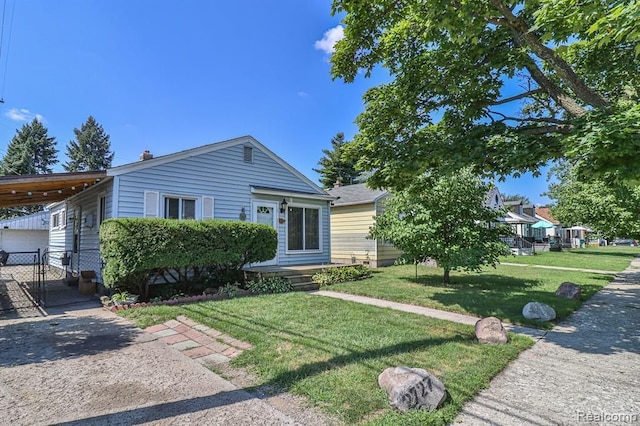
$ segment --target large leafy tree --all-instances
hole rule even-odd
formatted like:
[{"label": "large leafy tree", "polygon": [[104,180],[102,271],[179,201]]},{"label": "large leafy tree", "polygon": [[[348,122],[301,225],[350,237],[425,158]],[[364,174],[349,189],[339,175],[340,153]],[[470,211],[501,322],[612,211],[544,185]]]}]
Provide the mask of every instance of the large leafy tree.
[{"label": "large leafy tree", "polygon": [[97,122],[93,116],[89,116],[86,122],[82,125],[80,129],[74,128],[75,140],[68,142],[66,155],[69,159],[63,166],[65,170],[71,172],[104,170],[110,168],[114,155],[110,146],[110,136],[106,134],[102,126]]},{"label": "large leafy tree", "polygon": [[337,180],[340,180],[343,185],[348,185],[360,183],[360,178],[359,173],[355,168],[355,162],[345,158],[345,147],[347,143],[344,139],[344,134],[339,132],[331,139],[331,149],[323,149],[323,156],[317,164],[321,167],[313,170],[320,174],[320,182],[323,187],[328,188],[332,187]]},{"label": "large leafy tree", "polygon": [[547,196],[553,200],[552,213],[555,218],[568,225],[586,225],[608,238],[618,237],[627,237],[640,238],[640,187],[618,182],[618,183],[603,180],[581,181],[569,164],[563,163],[553,168],[551,173],[555,178],[553,183],[549,185]]},{"label": "large leafy tree", "polygon": [[444,269],[443,282],[449,283],[451,270],[461,269],[475,271],[487,265],[494,266],[508,248],[500,241],[499,236],[511,233],[508,229],[496,223],[506,212],[488,207],[486,200],[490,186],[472,173],[468,167],[453,175],[444,176],[428,175],[420,176],[407,188],[395,194],[387,203],[385,212],[375,218],[375,223],[371,230],[371,236],[393,243],[398,249],[402,250],[404,259],[411,262],[422,262],[429,258],[434,260]]},{"label": "large leafy tree", "polygon": [[[48,135],[48,130],[39,120],[35,119],[30,123],[24,124],[16,133],[9,144],[5,155],[0,163],[0,176],[45,174],[52,173],[52,166],[58,162],[57,158],[56,139]],[[0,218],[6,218],[23,215],[42,210],[42,206],[25,206],[8,209],[0,209]]]},{"label": "large leafy tree", "polygon": [[471,164],[477,170],[503,175],[533,171],[552,160],[566,158],[574,164],[576,173],[582,177],[613,175],[621,180],[638,180],[640,159],[640,34],[637,23],[640,19],[640,3],[636,0],[608,0],[588,2],[573,0],[483,0],[473,1],[445,0],[333,0],[333,13],[344,13],[345,38],[338,42],[332,60],[332,76],[351,82],[360,74],[368,76],[378,67],[382,66],[391,77],[391,81],[368,90],[364,96],[365,110],[358,118],[359,132],[354,139],[352,150],[360,159],[358,166],[372,173],[370,183],[376,187],[401,188],[409,184],[413,178],[429,170],[452,169]]}]

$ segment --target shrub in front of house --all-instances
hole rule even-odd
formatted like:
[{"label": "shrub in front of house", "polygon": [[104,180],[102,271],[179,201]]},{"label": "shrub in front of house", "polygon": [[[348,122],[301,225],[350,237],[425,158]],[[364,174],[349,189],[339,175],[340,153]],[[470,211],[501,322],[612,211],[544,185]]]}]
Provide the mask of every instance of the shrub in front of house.
[{"label": "shrub in front of house", "polygon": [[257,280],[249,281],[247,284],[247,289],[254,293],[282,293],[292,291],[292,286],[290,282],[287,278],[274,276],[275,277],[271,277],[261,278]]},{"label": "shrub in front of house", "polygon": [[179,283],[186,290],[190,283],[199,281],[204,274],[218,274],[227,276],[240,273],[243,266],[249,263],[260,262],[271,259],[275,256],[277,247],[277,231],[268,225],[254,223],[217,220],[194,221],[186,220],[139,218],[121,218],[104,221],[100,228],[100,242],[101,254],[105,264],[103,279],[105,286],[117,289],[122,283],[139,282],[142,287],[150,281],[171,282]]},{"label": "shrub in front of house", "polygon": [[330,285],[342,282],[354,281],[370,277],[371,273],[370,269],[362,265],[355,265],[351,266],[329,268],[319,273],[314,274],[312,278],[313,282],[322,286]]}]

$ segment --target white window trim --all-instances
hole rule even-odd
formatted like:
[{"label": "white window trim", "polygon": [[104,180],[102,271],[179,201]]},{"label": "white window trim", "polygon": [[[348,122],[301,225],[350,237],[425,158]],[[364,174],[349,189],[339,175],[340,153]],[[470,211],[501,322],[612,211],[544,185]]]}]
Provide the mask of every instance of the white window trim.
[{"label": "white window trim", "polygon": [[60,213],[58,210],[58,212],[51,214],[51,224],[50,229],[55,230],[59,229],[60,223]]},{"label": "white window trim", "polygon": [[[66,209],[62,209],[52,214],[51,215],[51,230],[61,230],[66,229]],[[54,217],[57,217],[58,224],[55,227],[54,224],[55,222]]]},{"label": "white window trim", "polygon": [[[197,196],[185,194],[161,193],[160,196],[160,209],[158,217],[165,218],[165,207],[166,199],[170,199],[189,200],[195,201],[194,216],[195,214],[194,220],[202,220],[202,196]],[[181,220],[186,220],[184,219],[178,219]]]},{"label": "white window trim", "polygon": [[[199,195],[168,192],[165,193],[152,190],[144,190],[143,209],[143,217],[148,217],[165,218],[165,201],[167,198],[172,199],[191,200],[195,201],[195,220],[214,219],[215,217],[215,197],[208,195]],[[155,194],[155,200],[154,205],[156,212],[155,216],[147,215],[148,207],[147,202],[149,194]],[[209,216],[209,212],[205,212],[205,200],[211,200],[211,211]]]},{"label": "white window trim", "polygon": [[[107,201],[105,192],[100,192],[97,197],[96,214],[96,227],[98,230],[100,226],[103,221],[106,220],[107,216],[107,207],[106,203]],[[100,206],[102,198],[104,198],[104,211],[105,212],[101,211],[101,206]]]},{"label": "white window trim", "polygon": [[[311,204],[295,203],[290,203],[287,207],[285,225],[285,244],[286,248],[285,253],[289,255],[323,254],[323,229],[324,227],[323,222],[324,208],[321,206]],[[302,208],[309,209],[315,209],[319,210],[319,249],[313,249],[293,250],[289,250],[288,245],[288,225],[289,221],[288,214],[288,208],[290,207]]]}]

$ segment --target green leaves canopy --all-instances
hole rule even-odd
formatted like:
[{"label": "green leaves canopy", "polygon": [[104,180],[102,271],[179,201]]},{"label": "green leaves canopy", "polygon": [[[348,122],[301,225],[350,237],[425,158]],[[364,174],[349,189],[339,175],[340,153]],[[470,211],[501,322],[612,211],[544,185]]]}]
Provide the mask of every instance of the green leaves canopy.
[{"label": "green leaves canopy", "polygon": [[414,262],[421,262],[429,258],[434,259],[444,270],[444,283],[449,282],[449,271],[457,269],[477,270],[486,265],[495,265],[508,248],[499,240],[499,236],[511,233],[506,227],[495,224],[506,212],[487,207],[487,198],[490,186],[484,183],[467,168],[451,176],[421,176],[405,190],[396,193],[387,203],[385,212],[376,218],[371,233],[372,237],[391,242],[399,249],[403,251],[405,259]]},{"label": "green leaves canopy", "polygon": [[640,187],[619,183],[601,180],[585,182],[580,181],[576,173],[566,163],[553,168],[557,181],[550,185],[547,196],[553,200],[552,214],[566,226],[581,224],[586,225],[608,238],[621,237],[640,238]]},{"label": "green leaves canopy", "polygon": [[457,1],[443,0],[333,0],[333,13],[345,13],[345,38],[337,43],[332,62],[332,75],[351,83],[362,70],[367,77],[380,65],[392,76],[391,82],[371,89],[364,95],[366,109],[357,119],[360,130],[351,149],[360,160],[357,166],[371,172],[371,186],[402,189],[416,176],[430,170],[454,169],[471,164],[475,170],[504,175],[537,170],[552,159],[569,158],[583,176],[599,176],[615,171],[620,179],[637,179],[640,174],[638,169],[620,165],[640,162],[640,109],[638,105],[640,82],[638,15],[638,2],[614,0],[587,3],[568,0],[507,1],[501,0]]}]

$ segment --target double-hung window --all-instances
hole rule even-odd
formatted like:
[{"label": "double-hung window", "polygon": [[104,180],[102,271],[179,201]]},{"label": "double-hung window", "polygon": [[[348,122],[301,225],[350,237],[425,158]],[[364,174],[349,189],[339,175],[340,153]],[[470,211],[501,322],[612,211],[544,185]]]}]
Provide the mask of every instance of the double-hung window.
[{"label": "double-hung window", "polygon": [[168,196],[164,198],[164,217],[168,219],[196,219],[196,200],[192,198],[172,197]]},{"label": "double-hung window", "polygon": [[287,245],[287,249],[291,251],[320,250],[320,208],[288,206]]}]

